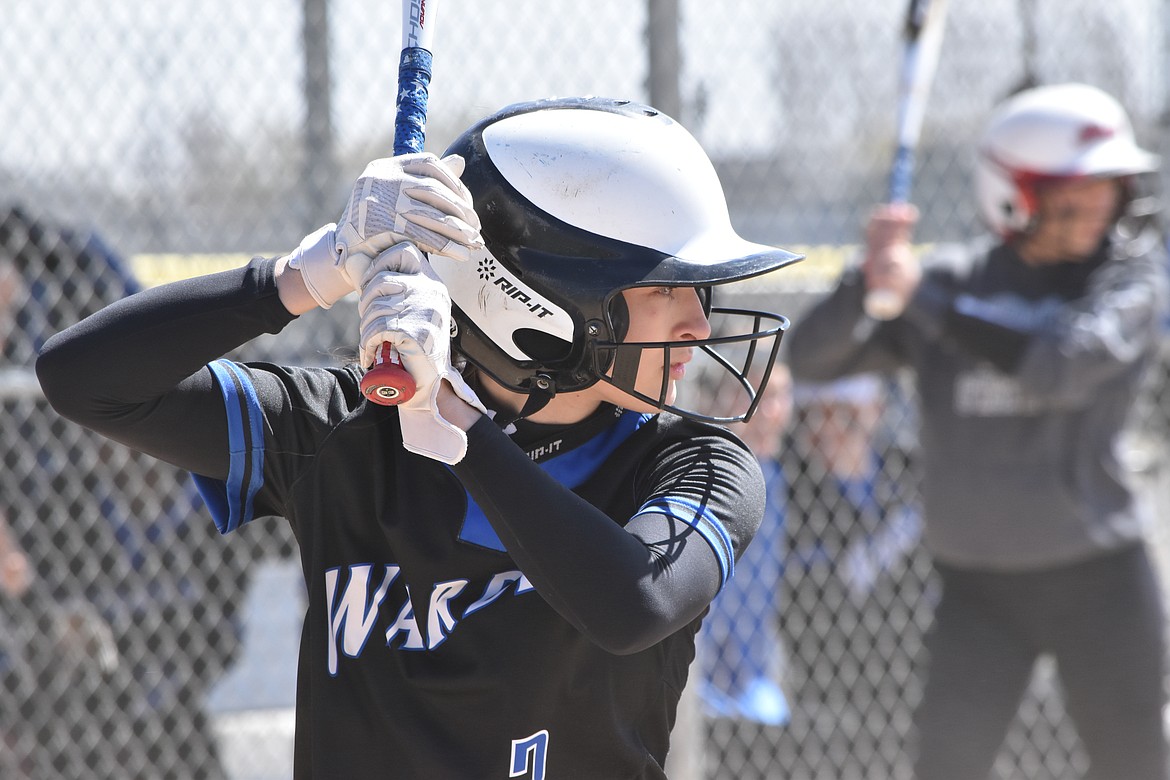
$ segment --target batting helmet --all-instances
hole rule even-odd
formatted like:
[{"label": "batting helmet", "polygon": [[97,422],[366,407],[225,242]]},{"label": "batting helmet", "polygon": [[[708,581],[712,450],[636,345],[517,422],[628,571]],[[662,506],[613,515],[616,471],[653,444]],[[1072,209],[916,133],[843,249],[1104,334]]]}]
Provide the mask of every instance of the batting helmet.
[{"label": "batting helmet", "polygon": [[1066,84],[1033,88],[1014,95],[993,113],[979,146],[975,166],[975,186],[981,215],[990,227],[1006,239],[1029,233],[1036,217],[1038,187],[1050,182],[1086,178],[1125,177],[1157,170],[1159,158],[1137,147],[1127,113],[1114,98],[1097,88],[1082,84]]},{"label": "batting helmet", "polygon": [[[735,374],[753,399],[764,388],[752,388],[745,375],[752,359],[774,360],[787,319],[767,312],[710,308],[710,288],[767,273],[801,259],[800,255],[744,240],[733,230],[722,188],[712,164],[696,140],[678,123],[649,106],[601,97],[540,100],[507,107],[470,127],[446,150],[467,160],[463,180],[473,196],[487,248],[464,263],[433,255],[431,264],[450,291],[456,328],[454,350],[505,388],[531,395],[583,390],[602,380],[652,405],[697,419],[727,421],[749,417],[755,403],[742,414],[721,417],[666,404],[666,372],[658,398],[636,392],[632,380],[643,349],[661,349],[668,364],[670,348],[694,348]],[[727,314],[750,323],[743,332],[721,334],[702,341],[622,343],[628,321],[621,291],[644,286],[690,287],[699,290],[710,315]]]}]

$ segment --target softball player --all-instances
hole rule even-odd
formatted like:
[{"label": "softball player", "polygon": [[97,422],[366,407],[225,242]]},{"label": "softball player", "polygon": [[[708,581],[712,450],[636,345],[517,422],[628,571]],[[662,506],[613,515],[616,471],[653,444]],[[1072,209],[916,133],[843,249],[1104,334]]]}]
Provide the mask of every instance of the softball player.
[{"label": "softball player", "polygon": [[[941,247],[920,266],[909,246],[914,210],[903,203],[878,208],[868,228],[868,259],[804,317],[790,342],[790,365],[796,377],[821,380],[853,372],[913,367],[921,400],[925,540],[943,586],[928,644],[928,676],[915,720],[920,744],[914,772],[918,780],[986,780],[1041,653],[1055,657],[1069,712],[1091,762],[1089,777],[1161,780],[1168,776],[1164,730],[1164,617],[1160,591],[1142,532],[1152,519],[1126,477],[1121,435],[1145,371],[1157,355],[1167,304],[1166,256],[1154,200],[1143,186],[1159,160],[1136,145],[1128,117],[1116,99],[1086,84],[1037,87],[1018,94],[994,111],[979,146],[974,181],[981,214],[996,235],[965,246]],[[861,305],[867,284],[898,291],[907,305],[901,318],[867,328]]]},{"label": "softball player", "polygon": [[[602,99],[565,99],[513,105],[475,124],[440,159],[426,153],[376,161],[358,181],[340,222],[320,229],[286,257],[254,260],[243,268],[152,289],[119,302],[52,338],[37,363],[44,391],[62,415],[195,473],[223,533],[262,515],[283,515],[296,531],[309,601],[300,648],[295,765],[296,777],[509,778],[659,778],[700,621],[761,521],[765,497],[760,468],[742,442],[712,422],[744,418],[748,407],[714,418],[689,410],[677,387],[693,360],[719,352],[744,389],[749,362],[774,360],[785,319],[757,311],[746,318],[752,327],[715,338],[711,288],[786,266],[799,256],[742,240],[730,225],[723,193],[709,159],[685,129],[647,106]],[[260,334],[278,332],[298,315],[357,291],[361,296],[361,362],[331,369],[241,363],[217,358]],[[395,408],[371,404],[359,382],[384,342],[392,343],[418,386],[413,398]]]}]

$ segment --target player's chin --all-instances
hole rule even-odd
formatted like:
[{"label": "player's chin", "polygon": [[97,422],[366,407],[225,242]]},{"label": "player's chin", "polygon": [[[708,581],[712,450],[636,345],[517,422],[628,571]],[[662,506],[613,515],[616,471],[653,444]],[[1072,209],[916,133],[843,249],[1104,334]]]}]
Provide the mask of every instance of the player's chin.
[{"label": "player's chin", "polygon": [[611,381],[604,382],[603,399],[614,405],[624,409],[641,413],[656,413],[668,406],[674,405],[677,399],[677,383],[686,373],[685,365],[680,363],[668,367],[669,375],[664,389],[663,384],[663,371],[662,367],[649,368],[644,364],[638,374],[633,387],[619,385]]},{"label": "player's chin", "polygon": [[646,413],[653,413],[661,410],[666,407],[674,404],[677,399],[677,383],[673,379],[668,381],[666,388],[664,392],[660,381],[640,386],[638,390],[644,398],[655,399],[655,403],[630,396],[631,403],[625,407],[631,410]]}]

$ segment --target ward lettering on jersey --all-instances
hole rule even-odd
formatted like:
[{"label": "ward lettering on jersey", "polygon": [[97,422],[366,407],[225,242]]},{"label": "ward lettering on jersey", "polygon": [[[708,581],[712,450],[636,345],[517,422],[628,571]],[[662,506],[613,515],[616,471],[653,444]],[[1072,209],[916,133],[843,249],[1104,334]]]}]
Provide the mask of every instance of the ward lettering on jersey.
[{"label": "ward lettering on jersey", "polygon": [[[379,565],[365,563],[329,569],[325,573],[329,639],[327,662],[329,675],[336,676],[341,655],[357,659],[364,651],[378,623],[389,624],[383,635],[383,647],[397,650],[424,651],[434,650],[448,638],[463,618],[488,606],[507,594],[521,595],[533,591],[532,583],[518,570],[510,570],[494,575],[471,604],[456,615],[450,602],[467,591],[471,580],[457,579],[433,584],[426,613],[420,620],[413,607],[408,587],[401,603],[386,601],[391,586],[400,574],[400,567],[392,564]],[[384,614],[388,620],[378,621]]]},{"label": "ward lettering on jersey", "polygon": [[[1031,395],[1016,377],[1002,372],[989,365],[984,364],[960,373],[955,380],[953,405],[955,413],[962,416],[991,417],[1034,415],[1055,409],[1053,400]],[[955,300],[955,311],[1025,333],[1034,333],[1045,327],[1061,313],[1062,301],[1054,295],[1033,301],[1013,293],[1001,293],[985,299],[963,294]]]},{"label": "ward lettering on jersey", "polygon": [[989,366],[981,365],[972,370],[961,372],[956,378],[954,388],[954,412],[960,416],[991,417],[1034,415],[1043,412],[1052,407],[1051,403],[1042,398],[1029,394],[1015,377],[1004,374]]}]

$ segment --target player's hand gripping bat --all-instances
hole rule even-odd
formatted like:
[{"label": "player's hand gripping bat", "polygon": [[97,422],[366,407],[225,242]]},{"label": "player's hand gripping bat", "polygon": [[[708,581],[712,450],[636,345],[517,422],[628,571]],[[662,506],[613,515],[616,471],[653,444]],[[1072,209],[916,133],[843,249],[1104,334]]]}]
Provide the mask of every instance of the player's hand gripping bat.
[{"label": "player's hand gripping bat", "polygon": [[[907,203],[909,199],[914,168],[915,153],[941,45],[948,0],[910,0],[904,30],[904,45],[898,94],[897,141],[889,178],[888,203]],[[877,320],[893,319],[902,312],[903,302],[896,293],[878,288],[868,291],[864,302],[866,314]]]},{"label": "player's hand gripping bat", "polygon": [[[402,0],[402,47],[399,65],[393,155],[421,152],[424,146],[425,128],[432,60],[432,45],[436,13],[437,0]],[[382,405],[395,405],[406,402],[414,395],[416,388],[414,381],[400,363],[396,352],[390,342],[384,342],[376,355],[374,364],[361,380],[361,390],[368,399]]]}]

